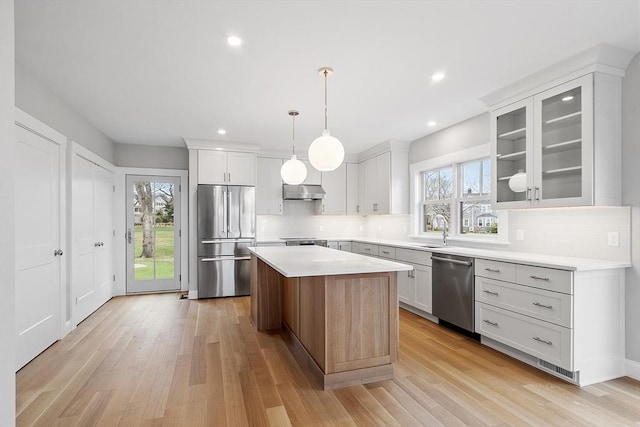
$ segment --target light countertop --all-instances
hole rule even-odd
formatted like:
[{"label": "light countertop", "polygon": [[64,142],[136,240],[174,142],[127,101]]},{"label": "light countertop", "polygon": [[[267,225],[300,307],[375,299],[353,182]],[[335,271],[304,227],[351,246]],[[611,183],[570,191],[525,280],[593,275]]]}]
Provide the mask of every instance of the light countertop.
[{"label": "light countertop", "polygon": [[265,247],[249,247],[250,251],[285,277],[295,277],[318,276],[356,274],[401,271],[408,271],[414,268],[410,265],[401,263],[317,246],[267,246]]},{"label": "light countertop", "polygon": [[[439,252],[491,260],[524,264],[543,267],[576,271],[590,271],[631,267],[631,262],[616,261],[544,254],[503,250],[486,249],[457,246],[454,242],[449,247],[428,248],[429,244],[423,242],[379,239],[358,237],[359,238],[327,238],[328,241],[349,241],[391,246],[430,252]],[[269,242],[276,242],[275,238]]]}]

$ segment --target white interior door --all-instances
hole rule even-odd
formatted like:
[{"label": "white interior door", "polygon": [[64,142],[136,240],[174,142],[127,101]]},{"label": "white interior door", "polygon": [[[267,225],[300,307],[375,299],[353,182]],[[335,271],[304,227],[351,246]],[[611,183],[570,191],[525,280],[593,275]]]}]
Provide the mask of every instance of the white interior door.
[{"label": "white interior door", "polygon": [[111,298],[112,294],[113,223],[112,219],[113,179],[111,172],[80,156],[76,156],[75,162],[73,188],[73,260],[72,301],[75,306],[73,318],[76,325]]},{"label": "white interior door", "polygon": [[127,175],[126,179],[127,209],[127,293],[155,292],[180,291],[180,234],[180,220],[181,192],[180,177]]},{"label": "white interior door", "polygon": [[58,144],[18,126],[17,131],[18,141],[16,153],[15,230],[16,253],[15,304],[17,338],[16,347],[16,368],[19,369],[60,338],[61,312],[60,269],[61,265],[60,236],[60,188],[61,182],[59,158],[60,148]]}]

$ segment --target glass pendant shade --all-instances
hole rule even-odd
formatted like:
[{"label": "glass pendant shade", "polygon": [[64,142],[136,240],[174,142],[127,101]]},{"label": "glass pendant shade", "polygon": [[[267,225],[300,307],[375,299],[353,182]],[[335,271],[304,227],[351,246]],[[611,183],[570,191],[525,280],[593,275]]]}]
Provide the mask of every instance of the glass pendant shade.
[{"label": "glass pendant shade", "polygon": [[512,191],[517,193],[526,191],[527,187],[527,177],[523,170],[520,170],[510,178],[508,183],[509,187]]},{"label": "glass pendant shade", "polygon": [[319,171],[332,171],[339,167],[343,161],[344,157],[344,148],[338,139],[331,136],[328,130],[324,130],[322,135],[313,141],[309,148],[308,154],[310,163]]},{"label": "glass pendant shade", "polygon": [[283,181],[287,184],[292,185],[298,185],[302,183],[306,178],[307,174],[307,170],[305,165],[301,161],[297,159],[295,154],[282,165],[280,173]]}]

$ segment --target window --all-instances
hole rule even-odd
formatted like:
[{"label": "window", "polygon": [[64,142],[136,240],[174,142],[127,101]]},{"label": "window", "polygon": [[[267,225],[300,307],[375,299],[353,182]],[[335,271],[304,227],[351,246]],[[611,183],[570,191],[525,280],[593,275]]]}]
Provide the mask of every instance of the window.
[{"label": "window", "polygon": [[497,214],[491,209],[491,164],[489,159],[480,159],[422,172],[422,198],[421,233],[428,233],[436,232],[441,233],[446,222],[449,234],[468,235],[484,235],[497,234],[498,228]]},{"label": "window", "polygon": [[423,183],[422,232],[442,232],[445,223],[450,223],[451,213],[451,208],[454,185],[453,178],[453,167],[447,167],[436,170],[428,171],[422,174]]},{"label": "window", "polygon": [[[459,214],[461,218],[459,232],[461,235],[466,234],[493,234],[497,233],[497,217],[495,212],[491,208],[491,165],[488,159],[459,163],[460,183]],[[470,224],[477,224],[475,228],[467,226]]]}]

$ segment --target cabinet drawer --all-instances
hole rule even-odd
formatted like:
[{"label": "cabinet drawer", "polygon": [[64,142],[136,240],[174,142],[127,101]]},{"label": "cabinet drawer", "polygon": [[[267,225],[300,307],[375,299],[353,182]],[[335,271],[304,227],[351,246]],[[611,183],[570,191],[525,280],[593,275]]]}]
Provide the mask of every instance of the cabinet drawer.
[{"label": "cabinet drawer", "polygon": [[373,244],[369,244],[360,242],[358,246],[359,246],[359,253],[361,254],[374,256],[378,256],[378,245]]},{"label": "cabinet drawer", "polygon": [[567,328],[531,318],[476,301],[475,331],[478,333],[568,370],[573,372],[572,359],[572,330]]},{"label": "cabinet drawer", "polygon": [[431,257],[431,252],[401,248],[396,248],[395,255],[396,253],[396,260],[402,262],[419,264],[428,266],[432,266]]},{"label": "cabinet drawer", "polygon": [[480,259],[476,259],[475,275],[510,282],[515,282],[516,276],[515,270],[517,266],[514,264],[496,261]]},{"label": "cabinet drawer", "polygon": [[396,259],[396,249],[395,247],[379,245],[378,250],[378,256],[383,258]]},{"label": "cabinet drawer", "polygon": [[506,309],[538,319],[550,322],[560,326],[572,328],[572,297],[566,294],[548,291],[536,288],[498,281],[482,277],[476,275],[475,286],[475,300]]},{"label": "cabinet drawer", "polygon": [[516,265],[516,283],[539,288],[569,294],[573,294],[573,277],[570,271],[523,265]]}]

